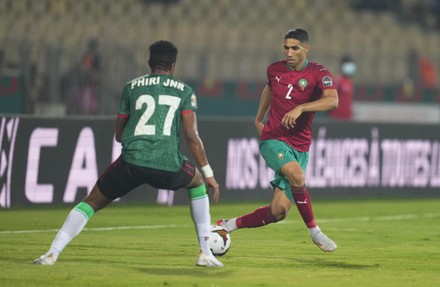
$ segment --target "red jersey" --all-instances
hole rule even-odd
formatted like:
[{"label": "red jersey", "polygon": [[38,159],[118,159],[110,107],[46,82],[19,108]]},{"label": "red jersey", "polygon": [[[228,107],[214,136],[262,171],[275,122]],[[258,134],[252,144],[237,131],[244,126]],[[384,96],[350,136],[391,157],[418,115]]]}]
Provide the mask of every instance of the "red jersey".
[{"label": "red jersey", "polygon": [[285,114],[297,106],[304,103],[314,101],[320,99],[325,89],[335,89],[332,74],[323,66],[316,63],[306,61],[304,66],[299,72],[288,67],[286,59],[268,65],[267,72],[268,81],[267,85],[271,88],[272,92],[268,121],[265,125],[260,137],[261,140],[274,139],[282,141],[301,152],[305,152],[309,151],[312,139],[312,123],[315,113],[311,112],[303,113],[297,120],[294,128],[288,130],[282,125],[281,121]]},{"label": "red jersey", "polygon": [[339,100],[339,107],[330,111],[330,115],[332,118],[350,120],[353,116],[353,98],[354,88],[352,80],[346,76],[342,75],[336,82]]}]

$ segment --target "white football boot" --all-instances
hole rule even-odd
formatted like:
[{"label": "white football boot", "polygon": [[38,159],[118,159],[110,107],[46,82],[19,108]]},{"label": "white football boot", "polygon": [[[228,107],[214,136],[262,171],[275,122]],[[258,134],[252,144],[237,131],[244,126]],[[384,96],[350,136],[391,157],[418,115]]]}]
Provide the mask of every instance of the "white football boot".
[{"label": "white football boot", "polygon": [[57,258],[55,257],[53,253],[47,253],[41,256],[33,262],[34,264],[41,265],[54,265],[54,262],[55,264]]},{"label": "white football boot", "polygon": [[224,229],[230,233],[231,231],[228,229],[226,224],[228,220],[224,219],[219,219],[218,221],[217,219],[216,225],[220,226]]},{"label": "white football boot", "polygon": [[203,267],[223,267],[224,265],[217,259],[216,259],[214,255],[206,255],[202,252],[200,252],[198,259],[196,263],[196,266]]},{"label": "white football boot", "polygon": [[329,238],[322,232],[321,231],[314,236],[312,236],[312,238],[313,242],[322,250],[325,252],[333,252],[337,247],[336,243]]}]

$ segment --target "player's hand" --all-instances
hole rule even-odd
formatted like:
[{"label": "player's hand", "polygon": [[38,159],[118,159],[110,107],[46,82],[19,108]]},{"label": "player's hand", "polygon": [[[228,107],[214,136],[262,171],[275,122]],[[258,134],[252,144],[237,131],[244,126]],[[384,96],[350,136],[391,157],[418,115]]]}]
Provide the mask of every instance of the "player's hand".
[{"label": "player's hand", "polygon": [[209,177],[205,179],[206,181],[206,185],[207,191],[209,194],[212,188],[214,192],[212,196],[214,202],[218,202],[220,194],[219,186],[214,177]]},{"label": "player's hand", "polygon": [[287,129],[290,129],[295,127],[296,123],[296,121],[302,113],[301,109],[297,108],[300,106],[296,107],[292,110],[286,113],[283,118],[281,122],[283,126]]},{"label": "player's hand", "polygon": [[261,135],[262,131],[264,127],[264,126],[263,122],[259,121],[256,121],[255,124],[257,130],[260,135]]}]

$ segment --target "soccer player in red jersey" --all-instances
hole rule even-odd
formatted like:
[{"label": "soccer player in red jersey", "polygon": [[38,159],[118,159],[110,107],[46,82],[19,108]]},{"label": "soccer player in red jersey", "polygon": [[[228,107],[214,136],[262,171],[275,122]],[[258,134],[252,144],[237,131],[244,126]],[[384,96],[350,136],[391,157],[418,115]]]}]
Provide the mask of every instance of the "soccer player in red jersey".
[{"label": "soccer player in red jersey", "polygon": [[[312,123],[315,112],[328,111],[338,107],[338,94],[333,82],[333,77],[329,70],[323,66],[309,61],[307,55],[310,47],[308,34],[305,30],[299,28],[288,31],[284,37],[284,52],[285,60],[275,62],[267,67],[267,84],[262,93],[259,107],[255,120],[255,124],[260,136],[260,152],[269,167],[275,171],[275,176],[271,183],[274,188],[274,194],[271,204],[257,209],[250,213],[227,220],[221,219],[216,222],[230,232],[237,229],[258,227],[279,221],[285,218],[294,202],[308,229],[314,243],[325,252],[332,252],[338,246],[321,231],[314,218],[309,192],[305,183],[305,170],[307,166],[309,149],[311,144],[312,134]],[[264,122],[268,113],[268,121]]]}]

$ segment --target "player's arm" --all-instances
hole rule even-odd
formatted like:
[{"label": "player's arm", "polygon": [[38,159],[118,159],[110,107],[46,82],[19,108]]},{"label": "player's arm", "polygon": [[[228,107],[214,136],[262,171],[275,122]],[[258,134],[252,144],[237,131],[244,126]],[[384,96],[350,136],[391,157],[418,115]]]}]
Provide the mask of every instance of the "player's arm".
[{"label": "player's arm", "polygon": [[336,89],[327,89],[323,91],[323,94],[321,98],[315,101],[305,103],[298,106],[301,111],[304,112],[317,112],[328,111],[334,109],[338,107],[338,94]]},{"label": "player's arm", "polygon": [[129,85],[125,85],[123,89],[122,94],[120,101],[116,124],[115,138],[117,142],[121,142],[122,137],[124,129],[129,119],[130,115],[129,93]]},{"label": "player's arm", "polygon": [[212,170],[209,165],[202,141],[198,133],[197,121],[196,117],[196,113],[192,111],[186,111],[182,116],[182,127],[185,138],[189,149],[197,162],[201,168],[206,180],[207,187],[214,189],[213,199],[216,203],[219,198],[219,186],[214,177]]},{"label": "player's arm", "polygon": [[297,106],[293,109],[284,115],[282,122],[283,126],[288,129],[294,127],[296,123],[296,120],[300,117],[303,112],[317,112],[328,111],[334,109],[338,107],[338,95],[337,90],[332,88],[333,89],[325,89],[321,98],[315,101],[304,103]]},{"label": "player's arm", "polygon": [[260,102],[256,117],[255,118],[255,125],[257,129],[257,131],[261,134],[262,131],[264,127],[264,120],[269,110],[272,96],[272,89],[267,85],[266,85],[262,92],[260,100]]},{"label": "player's arm", "polygon": [[128,116],[119,114],[117,118],[116,125],[115,138],[117,142],[121,142],[123,131],[127,122],[128,122]]}]

